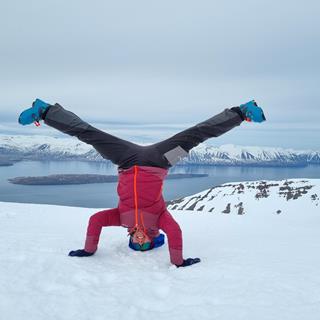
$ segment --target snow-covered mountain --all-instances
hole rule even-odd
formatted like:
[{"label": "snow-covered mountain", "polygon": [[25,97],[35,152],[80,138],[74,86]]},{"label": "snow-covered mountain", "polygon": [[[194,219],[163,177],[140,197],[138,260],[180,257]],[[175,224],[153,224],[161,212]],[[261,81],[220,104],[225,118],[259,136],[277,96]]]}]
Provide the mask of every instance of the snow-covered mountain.
[{"label": "snow-covered mountain", "polygon": [[228,165],[252,165],[275,166],[291,166],[313,164],[320,164],[320,152],[312,151],[301,151],[290,149],[264,147],[242,146],[237,146],[229,144],[220,146],[216,148],[205,144],[201,144],[191,150],[189,157],[182,160],[181,163],[188,164],[201,164]]},{"label": "snow-covered mountain", "polygon": [[9,157],[19,157],[24,159],[39,160],[44,160],[48,159],[55,160],[77,160],[98,161],[102,161],[103,159],[91,146],[75,139],[69,138],[57,138],[49,136],[0,136],[0,154],[6,155]]},{"label": "snow-covered mountain", "polygon": [[[285,182],[268,181],[229,184],[200,193],[171,206],[178,206],[170,211],[183,230],[184,247],[184,257],[201,257],[201,263],[187,268],[180,268],[170,265],[167,245],[148,252],[136,252],[128,249],[127,231],[123,228],[104,228],[100,239],[99,250],[90,258],[72,258],[67,255],[69,250],[82,248],[88,219],[97,209],[91,209],[29,204],[0,203],[0,301],[1,319],[64,320],[111,319],[120,320],[128,318],[174,320],[178,319],[187,320],[199,319],[204,320],[257,320],[283,319],[298,320],[318,320],[320,312],[320,257],[319,253],[320,243],[319,231],[320,221],[319,198],[320,180],[292,180]],[[212,214],[227,208],[229,202],[230,214]],[[239,215],[241,206],[245,211]]]},{"label": "snow-covered mountain", "polygon": [[[309,164],[320,164],[320,152],[312,151],[300,151],[289,149],[262,147],[246,147],[230,145],[225,145],[218,147],[209,146],[204,143],[191,150],[189,156],[181,160],[179,164],[202,165],[250,165],[273,166],[301,166]],[[58,138],[43,136],[0,136],[0,154],[3,156],[37,160],[41,159],[62,160],[73,159],[91,161],[102,161],[103,159],[92,147],[75,139],[69,138]]]},{"label": "snow-covered mountain", "polygon": [[227,183],[220,186],[214,187],[196,194],[167,202],[168,209],[173,210],[179,210],[199,212],[203,211],[206,212],[232,214],[242,215],[254,210],[268,207],[270,213],[278,214],[289,213],[294,206],[303,208],[302,203],[309,203],[318,209],[320,213],[320,179],[289,179],[291,180],[271,181],[258,181],[235,183]]}]

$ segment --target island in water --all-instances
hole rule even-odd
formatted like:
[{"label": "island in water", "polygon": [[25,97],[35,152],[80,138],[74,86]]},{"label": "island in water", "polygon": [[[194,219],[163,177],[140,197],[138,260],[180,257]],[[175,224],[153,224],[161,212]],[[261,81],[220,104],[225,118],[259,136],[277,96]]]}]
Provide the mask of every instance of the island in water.
[{"label": "island in water", "polygon": [[[113,183],[118,181],[118,175],[111,175],[89,174],[56,174],[54,175],[41,176],[31,177],[19,177],[8,179],[10,183],[22,185],[67,185],[99,183]],[[209,174],[169,174],[165,179],[175,179],[192,178],[207,177]]]}]

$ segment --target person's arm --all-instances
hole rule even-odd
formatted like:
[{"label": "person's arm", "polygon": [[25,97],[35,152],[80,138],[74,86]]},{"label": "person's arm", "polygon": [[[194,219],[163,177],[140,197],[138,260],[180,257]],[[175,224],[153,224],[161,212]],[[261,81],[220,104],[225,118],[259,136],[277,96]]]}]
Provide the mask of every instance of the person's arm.
[{"label": "person's arm", "polygon": [[160,217],[159,222],[159,226],[166,234],[168,238],[169,250],[170,256],[170,260],[172,264],[176,265],[176,267],[185,267],[190,266],[201,261],[199,258],[191,258],[183,259],[182,242],[182,233],[180,227],[168,211],[165,211]]},{"label": "person's arm", "polygon": [[174,219],[168,211],[166,211],[160,216],[159,221],[159,228],[163,230],[166,234],[168,239],[168,243],[170,256],[170,260],[172,264],[179,265],[183,264],[183,256],[182,252],[183,248],[182,237],[182,233],[181,229],[179,225]]},{"label": "person's arm", "polygon": [[115,226],[120,226],[120,217],[119,212],[117,207],[113,209],[109,209],[101,211],[96,213],[90,217],[89,221],[84,249],[75,250],[69,252],[69,256],[85,257],[93,255],[97,250],[102,227]]}]

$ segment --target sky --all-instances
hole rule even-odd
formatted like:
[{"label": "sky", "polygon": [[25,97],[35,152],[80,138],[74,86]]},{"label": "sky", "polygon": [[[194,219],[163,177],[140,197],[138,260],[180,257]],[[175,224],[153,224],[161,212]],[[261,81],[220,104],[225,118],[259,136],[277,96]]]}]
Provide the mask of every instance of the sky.
[{"label": "sky", "polygon": [[226,1],[200,0],[195,1],[183,0],[90,1],[32,0],[28,1],[0,0],[0,134],[56,134],[53,129],[21,127],[15,122],[20,112],[38,97],[50,103],[58,102],[100,128],[127,139],[150,142],[159,140],[206,119],[228,107],[236,106],[254,98],[264,110],[268,121],[261,125],[245,123],[240,127],[217,139],[210,139],[210,144],[219,145],[226,143],[320,150],[320,92],[318,87],[320,78],[320,4],[317,0],[293,1],[258,0]]}]

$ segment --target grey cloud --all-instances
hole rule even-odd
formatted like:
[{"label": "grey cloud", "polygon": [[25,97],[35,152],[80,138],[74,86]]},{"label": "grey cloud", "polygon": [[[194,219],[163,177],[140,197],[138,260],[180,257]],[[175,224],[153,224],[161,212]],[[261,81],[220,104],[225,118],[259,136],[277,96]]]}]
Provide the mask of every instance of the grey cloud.
[{"label": "grey cloud", "polygon": [[51,102],[60,102],[89,120],[122,121],[145,123],[177,123],[201,121],[224,108],[255,98],[265,107],[269,122],[298,122],[315,125],[320,122],[319,93],[318,89],[320,65],[320,28],[319,17],[320,5],[318,1],[288,1],[246,0],[240,1],[184,0],[96,1],[54,0],[8,1],[0,0],[0,88],[0,116],[4,119],[14,119],[21,109],[31,103],[36,96]]},{"label": "grey cloud", "polygon": [[2,3],[1,22],[2,55],[9,63],[13,60],[24,70],[38,69],[36,65],[52,72],[60,72],[64,70],[71,72],[91,71],[116,72],[120,69],[165,69],[168,73],[173,70],[183,74],[189,71],[211,75],[216,72],[220,74],[278,72],[291,70],[293,66],[306,72],[312,65],[305,60],[316,60],[316,55],[319,51],[319,46],[314,43],[319,38],[318,17],[319,5],[317,1],[296,2],[288,1],[227,1],[220,3],[209,1],[118,1],[59,1],[6,1]]}]

